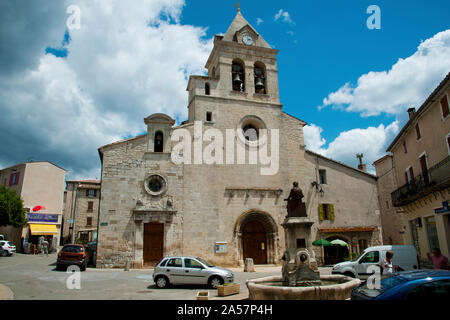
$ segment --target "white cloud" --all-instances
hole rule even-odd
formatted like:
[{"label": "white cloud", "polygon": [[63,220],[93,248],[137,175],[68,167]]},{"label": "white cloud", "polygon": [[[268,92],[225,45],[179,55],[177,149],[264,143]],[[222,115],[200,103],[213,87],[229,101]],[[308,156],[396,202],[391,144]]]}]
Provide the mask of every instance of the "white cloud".
[{"label": "white cloud", "polygon": [[275,16],[274,15],[274,20],[276,21],[280,20],[287,23],[291,25],[295,25],[295,22],[291,19],[290,14],[282,9],[281,8]]},{"label": "white cloud", "polygon": [[[42,44],[32,55],[37,61],[34,67],[25,69],[0,77],[0,146],[9,153],[0,153],[0,163],[10,165],[31,158],[35,160],[49,160],[69,170],[69,178],[98,178],[100,164],[97,148],[127,136],[135,136],[146,130],[142,119],[153,113],[163,112],[183,120],[187,118],[187,95],[185,91],[189,74],[204,74],[204,64],[212,47],[212,39],[205,39],[205,29],[178,23],[184,4],[183,0],[137,0],[130,3],[118,0],[103,2],[95,2],[88,0],[78,0],[77,4],[81,10],[81,30],[70,30],[71,42],[67,47],[69,54],[67,58],[58,58],[44,52]],[[61,14],[63,25],[67,16],[64,8],[52,14]],[[20,27],[10,29],[18,31],[10,39],[22,37]],[[62,26],[58,41],[62,39],[65,25]],[[25,22],[18,19],[18,27]],[[56,39],[46,45],[55,45]],[[71,3],[66,1],[66,7]]]},{"label": "white cloud", "polygon": [[304,136],[307,149],[325,156],[342,162],[354,167],[356,167],[359,162],[356,157],[356,153],[364,153],[363,163],[365,163],[369,172],[375,173],[372,163],[384,155],[387,146],[399,131],[399,122],[395,121],[386,127],[382,123],[377,127],[369,127],[364,129],[358,128],[342,132],[339,135],[336,139],[329,143],[328,147],[324,147],[326,140],[321,137],[322,129],[314,124],[311,124],[304,127]]},{"label": "white cloud", "polygon": [[328,106],[336,108],[343,108],[347,111],[361,113],[362,116],[373,116],[384,113],[397,115],[403,113],[410,107],[419,107],[450,70],[450,29],[439,33],[422,42],[414,54],[404,59],[399,59],[390,70],[378,72],[372,71],[359,77],[356,88],[347,83],[336,91],[331,93],[323,101],[323,105],[319,109]]},{"label": "white cloud", "polygon": [[256,21],[257,26],[258,26],[264,22],[264,20],[258,17]]}]

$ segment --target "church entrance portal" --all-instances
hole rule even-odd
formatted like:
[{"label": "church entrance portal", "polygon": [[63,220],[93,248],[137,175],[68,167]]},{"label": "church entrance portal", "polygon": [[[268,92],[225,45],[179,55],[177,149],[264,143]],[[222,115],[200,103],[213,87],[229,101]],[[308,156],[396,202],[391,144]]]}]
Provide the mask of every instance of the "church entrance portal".
[{"label": "church entrance portal", "polygon": [[157,263],[163,258],[164,238],[164,224],[160,223],[144,223],[144,233],[143,254],[144,266],[153,266]]},{"label": "church entrance portal", "polygon": [[244,226],[242,234],[243,248],[243,254],[244,260],[247,258],[252,258],[255,264],[267,264],[267,238],[266,231],[264,227],[260,222],[255,220],[247,222]]}]

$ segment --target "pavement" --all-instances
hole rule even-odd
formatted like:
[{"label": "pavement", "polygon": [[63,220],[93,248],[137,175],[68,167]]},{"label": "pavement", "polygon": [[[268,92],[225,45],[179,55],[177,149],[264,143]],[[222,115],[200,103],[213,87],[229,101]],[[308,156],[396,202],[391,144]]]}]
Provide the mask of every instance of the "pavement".
[{"label": "pavement", "polygon": [[[205,286],[188,285],[182,286],[174,286],[164,289],[157,289],[152,278],[153,269],[132,269],[128,272],[121,269],[103,269],[89,268],[84,272],[80,272],[79,289],[76,288],[77,279],[75,279],[73,274],[62,271],[56,271],[56,254],[51,254],[47,257],[40,255],[33,255],[15,254],[10,257],[0,257],[0,300],[8,299],[25,300],[41,299],[46,300],[75,300],[79,299],[94,300],[196,300],[198,291],[209,291],[209,300],[240,300],[248,298],[248,290],[245,284],[246,280],[281,274],[281,266],[266,265],[262,266],[256,265],[254,273],[243,272],[243,268],[229,268],[235,273],[235,283],[240,283],[240,294],[224,297],[217,297],[217,289],[211,289]],[[331,268],[319,268],[321,274],[331,274]]]}]

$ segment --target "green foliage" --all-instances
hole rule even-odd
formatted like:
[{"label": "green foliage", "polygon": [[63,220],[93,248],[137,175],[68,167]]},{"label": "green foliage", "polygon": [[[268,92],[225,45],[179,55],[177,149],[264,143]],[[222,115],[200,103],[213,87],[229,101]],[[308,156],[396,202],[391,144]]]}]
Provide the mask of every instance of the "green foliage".
[{"label": "green foliage", "polygon": [[4,226],[11,225],[15,227],[23,227],[27,222],[26,215],[26,211],[23,206],[23,201],[17,193],[13,190],[11,190],[4,186],[0,186],[0,226]]}]

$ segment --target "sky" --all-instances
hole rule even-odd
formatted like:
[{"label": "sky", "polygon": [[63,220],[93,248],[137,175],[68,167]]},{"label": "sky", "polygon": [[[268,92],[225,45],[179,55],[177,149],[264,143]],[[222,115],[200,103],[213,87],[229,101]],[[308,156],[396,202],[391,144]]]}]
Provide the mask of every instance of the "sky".
[{"label": "sky", "polygon": [[[189,76],[205,74],[204,66],[212,48],[214,35],[226,32],[236,14],[235,1],[135,0],[131,1],[53,0],[2,0],[0,6],[0,169],[28,160],[48,160],[68,170],[66,179],[99,179],[101,165],[97,149],[103,145],[145,133],[144,117],[157,112],[163,112],[180,121],[187,120],[187,97],[186,86]],[[384,155],[387,147],[407,120],[407,108],[418,108],[450,70],[450,1],[307,0],[255,1],[239,1],[242,15],[274,49],[278,49],[278,73],[281,101],[284,111],[307,122],[304,132],[307,148],[352,166],[357,166],[356,153],[363,153],[369,172],[374,173],[373,162]],[[369,29],[367,23],[374,11],[366,12],[372,4],[380,9],[379,29]],[[72,4],[80,8],[79,21],[73,20]],[[68,29],[67,20],[78,23],[80,28]]]}]

